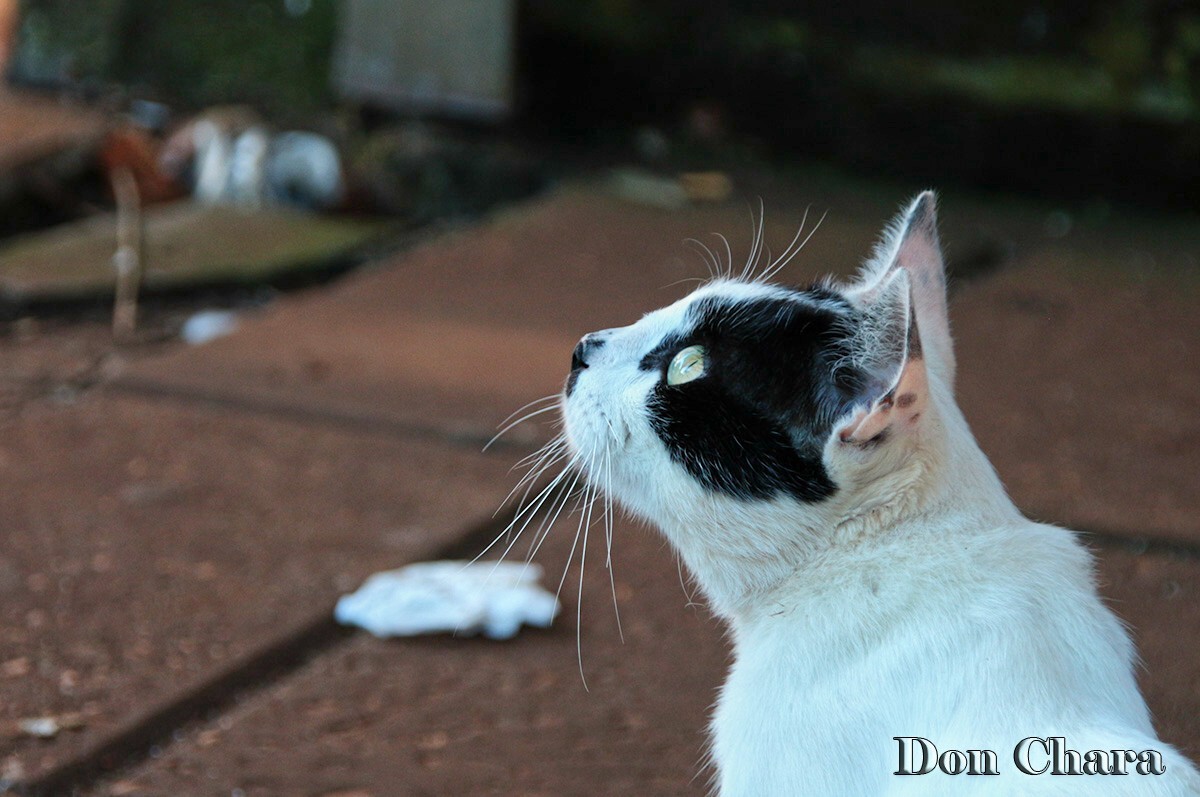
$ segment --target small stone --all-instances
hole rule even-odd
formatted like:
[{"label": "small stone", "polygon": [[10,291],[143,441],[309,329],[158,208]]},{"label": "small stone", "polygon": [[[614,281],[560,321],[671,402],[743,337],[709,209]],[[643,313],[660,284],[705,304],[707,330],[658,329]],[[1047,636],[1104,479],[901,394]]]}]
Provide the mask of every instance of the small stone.
[{"label": "small stone", "polygon": [[16,782],[25,778],[25,769],[21,760],[15,756],[9,756],[0,763],[0,781]]},{"label": "small stone", "polygon": [[417,745],[418,749],[424,751],[432,751],[444,749],[449,743],[449,738],[448,734],[442,731],[438,731],[426,735],[420,739]]},{"label": "small stone", "polygon": [[60,692],[67,694],[73,691],[78,686],[79,676],[77,671],[70,669],[65,669],[59,675],[59,688]]},{"label": "small stone", "polygon": [[5,677],[12,678],[27,676],[31,670],[31,665],[29,660],[26,656],[21,656],[7,661],[0,665],[0,671]]}]

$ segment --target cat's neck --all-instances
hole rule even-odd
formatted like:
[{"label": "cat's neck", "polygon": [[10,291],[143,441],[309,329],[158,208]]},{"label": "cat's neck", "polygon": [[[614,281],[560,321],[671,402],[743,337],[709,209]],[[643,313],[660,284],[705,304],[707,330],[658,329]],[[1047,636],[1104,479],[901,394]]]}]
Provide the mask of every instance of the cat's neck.
[{"label": "cat's neck", "polygon": [[995,527],[1019,516],[988,460],[977,445],[958,407],[951,402],[937,408],[939,433],[903,464],[865,490],[823,504],[802,506],[784,503],[715,525],[702,509],[663,524],[717,614],[734,624],[774,611],[778,592],[797,593],[792,582],[821,578],[812,567],[818,560],[823,568],[837,568],[839,562],[865,557],[897,535],[922,537],[932,533],[944,534],[948,520],[963,535]]}]

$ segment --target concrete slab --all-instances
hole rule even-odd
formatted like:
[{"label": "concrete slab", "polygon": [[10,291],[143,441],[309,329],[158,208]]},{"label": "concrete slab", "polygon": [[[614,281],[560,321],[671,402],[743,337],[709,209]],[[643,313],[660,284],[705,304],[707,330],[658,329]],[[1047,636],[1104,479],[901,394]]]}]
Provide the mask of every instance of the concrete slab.
[{"label": "concrete slab", "polygon": [[[620,527],[615,548],[617,593],[627,642],[622,646],[613,627],[610,589],[602,569],[589,565],[585,580],[582,621],[583,659],[591,691],[584,692],[576,666],[574,617],[568,616],[549,633],[527,634],[509,645],[445,639],[385,643],[363,637],[307,666],[291,681],[274,685],[213,722],[190,728],[162,756],[125,772],[88,794],[107,795],[117,785],[133,794],[174,794],[190,790],[253,797],[282,794],[427,795],[466,794],[582,795],[704,794],[708,774],[702,769],[704,729],[715,688],[724,675],[726,651],[713,620],[700,608],[686,606],[671,556],[652,533]],[[1163,738],[1195,755],[1200,747],[1200,663],[1190,653],[1200,627],[1200,564],[1151,555],[1102,552],[1100,574],[1109,600],[1134,629],[1147,665],[1141,679]],[[552,573],[565,561],[574,528],[557,528],[543,559]],[[596,546],[587,561],[602,564],[603,548]],[[569,593],[579,576],[573,567],[567,580]]]},{"label": "concrete slab", "polygon": [[[567,576],[565,616],[548,632],[525,633],[510,643],[440,638],[383,642],[364,636],[306,666],[287,682],[272,685],[213,722],[190,728],[158,758],[121,774],[89,794],[110,794],[115,780],[135,794],[237,793],[252,797],[286,794],[443,795],[703,794],[704,726],[728,654],[717,625],[702,607],[688,605],[672,556],[655,533],[620,524],[614,545],[615,587],[626,642],[618,638],[602,540],[592,536],[584,582],[581,626],[574,621],[579,552]],[[560,525],[539,554],[552,584],[557,582],[571,546],[575,523]],[[580,628],[587,691],[579,675],[575,629]]]},{"label": "concrete slab", "polygon": [[[183,201],[147,208],[145,215],[144,282],[150,290],[174,287],[239,284],[255,285],[278,277],[283,271],[324,266],[337,257],[347,255],[379,235],[384,226],[377,222],[321,216],[275,208],[251,212],[229,207],[213,207]],[[116,247],[116,214],[106,213],[9,240],[0,249],[0,292],[11,302],[111,293],[114,281],[112,260]]]},{"label": "concrete slab", "polygon": [[[329,612],[337,595],[356,586],[368,573],[428,556],[494,512],[511,486],[511,453],[495,458],[424,442],[302,426],[275,419],[91,394],[75,405],[35,402],[0,427],[0,517],[5,518],[0,568],[0,780],[30,780],[88,750],[255,652]],[[39,716],[72,716],[83,725],[43,741],[21,733],[15,722]]]}]

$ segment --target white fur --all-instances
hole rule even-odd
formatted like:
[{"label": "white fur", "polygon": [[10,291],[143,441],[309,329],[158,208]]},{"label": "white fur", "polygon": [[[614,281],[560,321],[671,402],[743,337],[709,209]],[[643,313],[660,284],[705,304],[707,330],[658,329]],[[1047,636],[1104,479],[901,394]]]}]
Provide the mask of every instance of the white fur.
[{"label": "white fur", "polygon": [[[967,794],[1200,795],[1200,778],[1191,764],[1156,737],[1133,675],[1135,652],[1122,626],[1096,595],[1091,557],[1069,531],[1025,520],[1011,503],[953,399],[954,364],[945,307],[944,273],[934,227],[932,195],[922,195],[892,227],[858,281],[843,292],[862,308],[908,313],[908,290],[896,300],[896,269],[911,294],[918,338],[900,350],[892,393],[859,407],[837,424],[825,447],[825,466],[839,489],[832,498],[809,505],[790,499],[744,501],[710,493],[674,462],[648,424],[646,400],[660,375],[638,371],[638,360],[669,333],[681,330],[687,305],[706,295],[776,295],[780,289],[758,283],[720,280],[626,328],[611,330],[563,405],[568,443],[584,466],[603,450],[606,473],[589,473],[634,512],[659,526],[683,558],[715,610],[730,626],[736,657],[713,718],[712,758],[721,797]],[[1165,756],[1165,775],[1030,776],[1015,770],[1013,746],[1027,736],[1063,736],[1073,750],[1155,749]],[[941,748],[996,750],[1000,776],[897,776],[897,736],[926,736]],[[858,435],[890,430],[882,445],[862,445]],[[904,409],[892,398],[913,393]],[[871,333],[863,345],[878,345],[880,334]]]}]

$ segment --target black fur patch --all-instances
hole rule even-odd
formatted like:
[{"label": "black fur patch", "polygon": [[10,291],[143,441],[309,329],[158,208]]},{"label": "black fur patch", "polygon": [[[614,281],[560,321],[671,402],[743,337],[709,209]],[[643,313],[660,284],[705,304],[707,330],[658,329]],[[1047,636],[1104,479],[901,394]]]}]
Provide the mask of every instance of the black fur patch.
[{"label": "black fur patch", "polygon": [[[833,292],[819,289],[786,297],[737,301],[708,298],[689,307],[690,332],[665,339],[642,359],[641,367],[664,375],[650,397],[651,424],[676,461],[708,488],[743,499],[767,499],[782,493],[810,503],[830,496],[837,490],[822,464],[822,448],[833,424],[860,392],[865,378],[853,369],[832,367],[846,354],[848,305],[844,314],[828,308]],[[707,353],[706,372],[699,379],[679,386],[666,385],[665,372],[673,354],[690,345],[703,345]]]},{"label": "black fur patch", "polygon": [[604,346],[607,341],[599,332],[583,336],[573,351],[569,375],[565,387],[565,395],[569,398],[573,393],[580,372],[588,367],[588,361],[593,353]]}]

